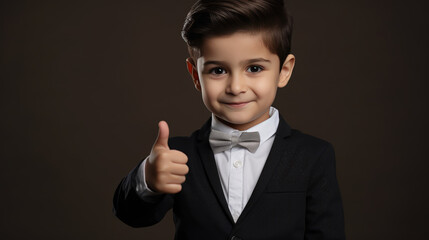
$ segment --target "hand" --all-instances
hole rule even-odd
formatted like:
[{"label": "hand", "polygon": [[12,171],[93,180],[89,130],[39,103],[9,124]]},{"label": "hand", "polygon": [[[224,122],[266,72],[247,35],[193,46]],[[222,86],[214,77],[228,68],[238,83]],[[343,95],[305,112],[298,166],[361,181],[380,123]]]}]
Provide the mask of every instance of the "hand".
[{"label": "hand", "polygon": [[168,145],[169,129],[168,124],[164,121],[160,121],[158,125],[159,129],[158,136],[153,146],[148,160],[145,167],[146,182],[149,188],[155,192],[172,194],[180,192],[182,189],[182,184],[186,179],[185,175],[188,173],[189,169],[186,164],[188,160],[187,156],[183,152],[176,150],[170,150]]}]

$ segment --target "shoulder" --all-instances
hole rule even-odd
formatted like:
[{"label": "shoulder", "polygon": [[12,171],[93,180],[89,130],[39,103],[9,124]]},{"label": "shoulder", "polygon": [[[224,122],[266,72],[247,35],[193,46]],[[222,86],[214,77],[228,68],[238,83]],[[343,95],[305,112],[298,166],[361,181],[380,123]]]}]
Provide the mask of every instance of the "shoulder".
[{"label": "shoulder", "polygon": [[170,137],[168,143],[170,147],[170,148],[177,149],[181,149],[185,148],[190,145],[191,141],[191,139],[190,137],[182,136],[177,136],[175,137]]},{"label": "shoulder", "polygon": [[186,153],[190,151],[196,143],[197,136],[199,132],[199,130],[197,130],[190,136],[180,136],[170,137],[168,143],[170,148],[173,149],[179,150]]},{"label": "shoulder", "polygon": [[329,142],[323,139],[303,132],[297,129],[291,129],[291,132],[290,137],[295,141],[298,143],[306,145],[313,147],[324,147],[331,146],[333,145]]},{"label": "shoulder", "polygon": [[291,132],[290,137],[296,144],[303,145],[310,147],[318,148],[320,147],[324,148],[332,146],[333,145],[329,142],[321,138],[304,133],[299,130],[295,129],[291,129]]},{"label": "shoulder", "polygon": [[327,154],[332,155],[334,154],[334,149],[333,145],[329,142],[323,139],[304,133],[296,129],[291,129],[291,134],[286,140],[295,148],[297,152],[308,156],[312,155],[314,157],[323,155]]},{"label": "shoulder", "polygon": [[290,127],[290,126],[280,114],[280,119],[278,128],[276,133],[277,137],[281,137],[286,141],[284,147],[290,150],[295,149],[307,152],[313,154],[319,154],[324,151],[328,149],[333,149],[332,144],[325,140],[308,134],[304,133],[299,130]]},{"label": "shoulder", "polygon": [[208,135],[210,131],[211,118],[209,118],[200,129],[196,130],[189,136],[181,136],[173,137],[169,138],[169,144],[170,148],[176,149],[179,150],[184,151],[191,148],[200,140],[206,138],[208,138]]}]

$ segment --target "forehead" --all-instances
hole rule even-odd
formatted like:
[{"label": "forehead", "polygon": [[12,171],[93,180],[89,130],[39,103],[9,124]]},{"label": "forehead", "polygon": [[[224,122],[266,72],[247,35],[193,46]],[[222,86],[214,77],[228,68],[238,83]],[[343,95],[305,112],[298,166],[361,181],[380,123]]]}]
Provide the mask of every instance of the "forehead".
[{"label": "forehead", "polygon": [[270,52],[263,42],[262,33],[237,32],[229,35],[217,36],[206,38],[203,43],[201,49],[200,56],[207,60],[207,59],[214,60],[230,61],[232,62],[241,60],[245,59],[262,58],[274,58],[277,56]]}]

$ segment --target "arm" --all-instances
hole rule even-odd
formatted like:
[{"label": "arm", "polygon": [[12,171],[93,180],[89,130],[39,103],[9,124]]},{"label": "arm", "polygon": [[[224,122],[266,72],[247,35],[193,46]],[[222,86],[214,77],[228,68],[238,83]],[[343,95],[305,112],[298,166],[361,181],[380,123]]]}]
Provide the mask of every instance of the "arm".
[{"label": "arm", "polygon": [[141,163],[122,180],[115,193],[114,198],[114,214],[125,223],[134,227],[150,226],[160,221],[166,213],[173,205],[173,194],[177,193],[181,191],[181,185],[185,180],[185,176],[189,170],[186,165],[187,157],[184,153],[177,150],[170,150],[168,143],[169,130],[166,122],[159,122],[159,132],[158,137],[153,146],[151,153],[147,159]]},{"label": "arm", "polygon": [[137,193],[137,182],[139,181],[138,174],[141,164],[146,163],[143,161],[123,179],[117,188],[115,193],[113,202],[114,208],[113,210],[115,215],[123,222],[133,227],[140,227],[149,226],[157,223],[164,217],[166,213],[173,205],[173,199],[172,195],[166,194],[160,194],[155,196],[145,197],[142,198],[140,194]]},{"label": "arm", "polygon": [[322,153],[313,167],[313,172],[311,173],[309,189],[307,195],[306,225],[305,238],[306,240],[319,239],[328,239],[330,240],[345,239],[344,224],[344,218],[342,202],[336,175],[335,154],[332,146],[329,144]]}]

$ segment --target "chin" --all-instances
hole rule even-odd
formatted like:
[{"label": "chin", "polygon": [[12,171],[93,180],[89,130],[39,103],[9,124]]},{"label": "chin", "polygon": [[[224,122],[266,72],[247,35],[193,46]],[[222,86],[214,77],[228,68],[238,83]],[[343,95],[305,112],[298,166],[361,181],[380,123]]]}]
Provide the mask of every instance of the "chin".
[{"label": "chin", "polygon": [[238,125],[242,125],[247,124],[251,122],[252,122],[252,120],[246,117],[236,116],[232,116],[234,117],[223,117],[222,119],[227,122],[231,124]]}]

